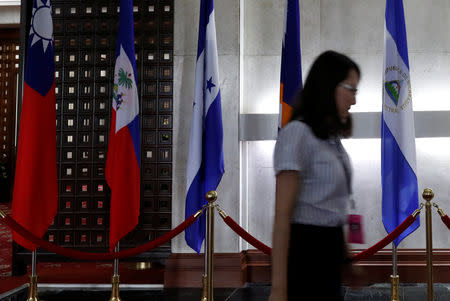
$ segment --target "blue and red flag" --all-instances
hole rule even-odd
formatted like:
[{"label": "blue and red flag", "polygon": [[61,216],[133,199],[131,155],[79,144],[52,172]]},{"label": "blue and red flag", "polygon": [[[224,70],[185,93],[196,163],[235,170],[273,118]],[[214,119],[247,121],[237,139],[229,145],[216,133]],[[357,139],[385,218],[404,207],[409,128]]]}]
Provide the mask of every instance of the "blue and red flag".
[{"label": "blue and red flag", "polygon": [[[414,114],[413,112],[407,41],[403,4],[402,0],[387,0],[385,14],[385,42],[383,84],[383,98],[381,132],[382,214],[382,220],[386,230],[389,234],[412,213],[419,207],[418,190],[416,171],[416,160]],[[413,224],[402,233],[394,242],[396,246],[408,235],[420,226],[420,221],[418,217]]]},{"label": "blue and red flag", "polygon": [[281,62],[280,96],[280,108],[278,128],[280,129],[287,123],[288,123],[292,114],[296,94],[298,90],[302,88],[301,60],[300,37],[299,0],[286,0],[284,32],[282,49]]},{"label": "blue and red flag", "polygon": [[[187,191],[185,214],[187,218],[203,207],[206,203],[205,194],[211,190],[216,190],[221,180],[224,170],[223,147],[223,135],[220,86],[218,67],[218,58],[213,0],[201,0],[200,9],[198,45],[195,81],[194,101],[190,133],[190,142],[188,158],[186,187]],[[205,235],[205,215],[203,215],[185,231],[185,238],[188,245],[199,254]]]},{"label": "blue and red flag", "polygon": [[[28,43],[20,121],[17,158],[14,183],[12,209],[12,217],[29,231],[38,237],[42,237],[50,225],[57,211],[58,199],[58,193],[56,159],[56,109],[54,63],[53,26],[51,12],[51,0],[34,0]],[[13,238],[17,243],[30,250],[34,251],[37,246],[30,243],[13,231]]]},{"label": "blue and red flag", "polygon": [[120,6],[119,23],[117,39],[116,60],[115,66],[110,133],[106,166],[106,179],[111,191],[109,248],[113,249],[122,237],[134,229],[138,222],[140,207],[140,132],[139,105],[137,85],[137,75],[135,58],[133,16],[133,7],[132,0],[120,0]]}]

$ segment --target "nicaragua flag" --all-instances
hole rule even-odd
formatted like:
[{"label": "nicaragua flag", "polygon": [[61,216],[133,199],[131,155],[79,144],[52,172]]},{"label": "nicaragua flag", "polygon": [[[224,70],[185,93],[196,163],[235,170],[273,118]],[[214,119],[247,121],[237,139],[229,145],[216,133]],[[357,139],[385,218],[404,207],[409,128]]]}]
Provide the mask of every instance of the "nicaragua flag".
[{"label": "nicaragua flag", "polygon": [[[58,199],[58,193],[56,159],[56,112],[53,31],[51,0],[34,0],[28,43],[20,121],[20,125],[12,207],[12,217],[25,228],[36,236],[42,237],[50,225],[57,211]],[[17,243],[30,250],[34,251],[37,247],[13,232],[13,238]]]},{"label": "nicaragua flag", "polygon": [[[200,11],[198,46],[195,83],[194,100],[190,136],[190,143],[187,168],[187,181],[186,186],[187,190],[185,214],[186,219],[200,209],[206,203],[205,194],[211,190],[216,190],[224,172],[223,147],[223,135],[221,107],[221,100],[219,84],[218,63],[215,22],[213,0],[201,0]],[[185,231],[185,238],[188,245],[199,254],[205,235],[205,215],[203,215]]]},{"label": "nicaragua flag", "polygon": [[111,123],[106,166],[106,179],[111,191],[109,248],[113,249],[120,239],[132,230],[138,223],[140,203],[140,131],[139,108],[134,42],[133,13],[133,5],[132,0],[120,0],[119,24],[117,42],[112,105]]},{"label": "nicaragua flag", "polygon": [[300,36],[299,0],[286,0],[284,32],[281,59],[281,69],[280,92],[279,121],[278,128],[280,129],[287,123],[288,123],[292,114],[296,93],[302,86],[301,61]]},{"label": "nicaragua flag", "polygon": [[[406,32],[404,18],[404,12],[402,0],[387,0],[385,15],[385,43],[383,85],[383,103],[381,133],[381,140],[382,204],[382,219],[387,233],[391,232],[418,207],[418,189],[416,173],[415,135],[414,122],[414,117],[412,105]],[[418,219],[393,242],[397,245],[409,234],[419,227],[420,223]]]}]

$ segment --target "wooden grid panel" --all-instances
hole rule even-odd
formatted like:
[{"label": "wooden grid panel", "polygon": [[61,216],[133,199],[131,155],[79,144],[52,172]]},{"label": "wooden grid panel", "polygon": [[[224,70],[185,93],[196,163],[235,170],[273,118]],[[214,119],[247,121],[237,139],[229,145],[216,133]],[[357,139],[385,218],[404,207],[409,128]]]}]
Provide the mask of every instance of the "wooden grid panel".
[{"label": "wooden grid panel", "polygon": [[19,64],[19,41],[5,40],[0,40],[0,161],[10,165],[14,148],[14,138],[15,130],[14,130],[16,94],[17,77]]},{"label": "wooden grid panel", "polygon": [[[55,46],[55,70],[57,105],[57,128],[59,187],[59,208],[57,216],[46,235],[47,240],[69,247],[105,249],[108,245],[109,203],[110,193],[104,177],[112,97],[118,13],[118,2],[104,1],[61,1],[53,1],[53,15]],[[158,237],[171,229],[172,150],[173,64],[173,0],[142,0],[134,2],[135,46],[141,121],[141,209],[139,225],[121,241],[121,247],[130,247]],[[170,243],[158,249],[170,251]]]}]

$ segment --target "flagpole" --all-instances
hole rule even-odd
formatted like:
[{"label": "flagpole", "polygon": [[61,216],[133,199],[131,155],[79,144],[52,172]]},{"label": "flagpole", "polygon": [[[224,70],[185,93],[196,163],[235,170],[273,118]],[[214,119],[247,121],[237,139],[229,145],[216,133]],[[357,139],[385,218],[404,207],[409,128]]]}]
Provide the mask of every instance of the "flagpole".
[{"label": "flagpole", "polygon": [[37,256],[36,251],[33,251],[31,255],[32,255],[32,275],[30,276],[36,276],[37,273],[36,268],[36,258]]},{"label": "flagpole", "polygon": [[[118,274],[118,267],[119,261],[118,259],[114,259],[114,276],[117,276]],[[119,243],[117,243],[116,248],[115,246],[114,252],[119,252],[120,246],[119,248]]]}]

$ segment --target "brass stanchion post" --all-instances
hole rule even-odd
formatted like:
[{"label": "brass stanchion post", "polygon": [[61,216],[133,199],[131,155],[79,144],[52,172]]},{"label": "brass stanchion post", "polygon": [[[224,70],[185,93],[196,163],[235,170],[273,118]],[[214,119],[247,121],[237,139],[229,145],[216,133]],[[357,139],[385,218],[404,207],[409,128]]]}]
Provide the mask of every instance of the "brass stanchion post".
[{"label": "brass stanchion post", "polygon": [[207,266],[206,281],[206,300],[203,295],[202,301],[213,301],[214,299],[214,279],[213,275],[214,267],[214,210],[215,205],[214,203],[217,199],[217,195],[216,191],[210,191],[206,194],[206,198],[208,202],[207,207],[207,223],[206,227],[207,251],[205,252],[207,256],[206,262]]},{"label": "brass stanchion post", "polygon": [[427,284],[427,301],[433,301],[434,297],[433,287],[434,283],[433,278],[433,266],[432,257],[433,253],[432,244],[432,226],[431,205],[432,207],[431,201],[434,196],[432,189],[428,188],[423,190],[422,196],[426,201],[425,208],[426,206],[426,242],[427,264],[428,275]]}]

